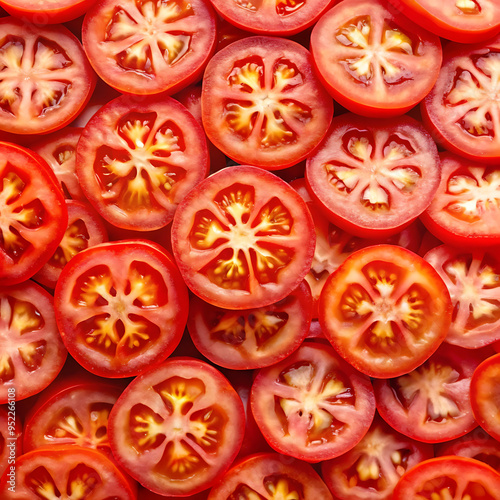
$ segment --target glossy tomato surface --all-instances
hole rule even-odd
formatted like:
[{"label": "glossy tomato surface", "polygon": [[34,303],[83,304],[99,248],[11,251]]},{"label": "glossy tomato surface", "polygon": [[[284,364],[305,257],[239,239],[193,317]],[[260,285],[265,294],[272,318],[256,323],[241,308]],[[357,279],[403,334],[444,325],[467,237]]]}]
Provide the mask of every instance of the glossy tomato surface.
[{"label": "glossy tomato surface", "polygon": [[156,493],[172,496],[176,495],[185,496],[197,493],[209,487],[228,469],[238,452],[243,438],[244,414],[242,402],[227,380],[216,369],[204,362],[191,358],[177,358],[168,360],[163,364],[139,376],[126,388],[111,411],[109,425],[109,436],[113,454],[128,473],[146,487]]},{"label": "glossy tomato surface", "polygon": [[75,19],[85,13],[96,0],[45,0],[39,3],[20,0],[1,0],[0,5],[8,12],[12,15],[24,20],[39,25],[61,23]]},{"label": "glossy tomato surface", "polygon": [[74,256],[62,271],[55,290],[56,316],[63,341],[74,358],[85,368],[96,375],[114,378],[134,376],[161,362],[175,349],[181,338],[187,318],[188,293],[171,256],[160,245],[141,240],[124,240],[124,241],[105,243],[86,249]]},{"label": "glossy tomato surface", "polygon": [[451,322],[452,306],[448,290],[442,280],[432,266],[411,251],[392,245],[377,245],[367,247],[352,254],[328,279],[321,294],[319,304],[319,321],[326,337],[341,356],[362,372],[376,378],[390,378],[407,373],[419,366],[435,352],[446,336]]},{"label": "glossy tomato surface", "polygon": [[202,96],[202,119],[207,134],[212,143],[236,162],[255,165],[271,170],[279,170],[295,164],[306,158],[318,145],[328,130],[333,113],[333,104],[331,98],[321,85],[314,72],[310,52],[297,43],[282,38],[262,37],[248,37],[233,43],[218,52],[210,61],[204,74]]},{"label": "glossy tomato surface", "polygon": [[265,306],[280,301],[300,284],[310,268],[315,242],[313,221],[302,198],[286,183],[270,172],[251,166],[236,166],[223,169],[198,184],[179,204],[172,225],[172,240],[173,252],[181,273],[188,287],[202,299],[216,306],[231,309],[246,309]]},{"label": "glossy tomato surface", "polygon": [[432,88],[438,76],[442,58],[442,52],[439,38],[389,6],[385,0],[343,0],[323,15],[314,28],[311,35],[311,49],[316,67],[325,86],[335,100],[352,111],[367,116],[393,116],[404,113],[419,103]]}]

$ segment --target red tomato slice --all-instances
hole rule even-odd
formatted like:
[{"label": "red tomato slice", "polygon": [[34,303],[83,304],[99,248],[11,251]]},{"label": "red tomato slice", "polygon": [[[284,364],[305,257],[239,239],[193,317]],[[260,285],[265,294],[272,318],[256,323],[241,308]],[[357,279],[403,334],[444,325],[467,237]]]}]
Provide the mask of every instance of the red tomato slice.
[{"label": "red tomato slice", "polygon": [[9,476],[5,473],[0,481],[0,495],[3,500],[22,500],[38,498],[79,498],[87,500],[109,499],[118,500],[136,500],[136,494],[125,477],[111,461],[103,454],[97,451],[76,446],[55,446],[46,448],[41,448],[28,452],[17,459],[15,470],[15,479],[12,486]]},{"label": "red tomato slice", "polygon": [[403,434],[417,440],[430,443],[439,443],[454,439],[469,432],[477,426],[472,412],[469,392],[472,374],[482,359],[475,353],[455,346],[443,345],[429,360],[408,374],[388,380],[374,380],[374,386],[378,411],[387,423]]},{"label": "red tomato slice", "polygon": [[168,96],[139,98],[132,96],[122,96],[106,104],[92,117],[82,133],[76,152],[76,171],[82,190],[101,216],[115,226],[143,231],[162,228],[171,221],[177,205],[196,184],[206,177],[209,167],[208,151],[203,130],[186,108]]},{"label": "red tomato slice", "polygon": [[334,2],[334,0],[302,0],[298,2],[291,2],[287,0],[251,0],[246,3],[236,0],[229,1],[225,0],[210,0],[218,13],[232,24],[244,30],[259,34],[288,36],[302,31],[315,23]]},{"label": "red tomato slice", "polygon": [[476,369],[472,377],[471,384],[471,399],[473,414],[480,426],[499,442],[500,440],[500,354],[496,354],[483,361]]},{"label": "red tomato slice", "polygon": [[453,305],[453,312],[452,323],[445,341],[462,347],[476,349],[500,340],[500,248],[493,248],[486,250],[467,250],[442,245],[429,251],[424,258],[434,267],[445,283],[449,291]]},{"label": "red tomato slice", "polygon": [[0,408],[0,478],[5,471],[11,472],[11,466],[15,468],[16,457],[22,454],[22,426],[19,419],[16,414],[16,403],[14,397],[10,399],[10,403]]},{"label": "red tomato slice", "polygon": [[17,17],[25,21],[31,22],[39,26],[43,26],[48,24],[63,23],[77,18],[85,13],[95,0],[45,0],[39,3],[33,2],[26,2],[26,0],[0,0],[0,6],[12,15]]},{"label": "red tomato slice", "polygon": [[263,453],[248,457],[230,469],[221,480],[210,492],[207,500],[248,499],[267,499],[276,498],[332,500],[330,492],[320,477],[309,464],[273,453]]},{"label": "red tomato slice", "polygon": [[403,114],[421,101],[432,88],[437,79],[442,60],[442,52],[439,38],[416,24],[389,6],[385,0],[344,0],[323,15],[314,28],[311,35],[311,50],[316,67],[326,88],[337,102],[354,112],[368,116],[393,116]]},{"label": "red tomato slice", "polygon": [[237,454],[243,438],[244,414],[242,402],[227,380],[212,366],[198,360],[187,358],[172,359],[134,379],[124,391],[111,411],[109,422],[109,435],[113,454],[127,472],[144,486],[156,493],[171,496],[176,495],[185,496],[197,493],[209,487],[227,470]]},{"label": "red tomato slice", "polygon": [[236,162],[255,165],[271,170],[282,169],[297,163],[306,158],[318,145],[328,130],[333,113],[333,105],[330,97],[321,85],[312,67],[312,57],[305,48],[290,40],[268,37],[249,37],[233,43],[221,50],[209,61],[204,76],[202,94],[202,118],[207,135],[213,144]]},{"label": "red tomato slice", "polygon": [[55,292],[56,316],[61,335],[70,353],[87,370],[97,375],[114,378],[133,376],[166,359],[179,343],[187,320],[188,297],[186,288],[171,256],[158,245],[143,240],[127,240],[122,242],[105,243],[86,249],[75,255],[62,271]]},{"label": "red tomato slice", "polygon": [[375,412],[375,400],[370,380],[339,358],[330,346],[312,342],[307,342],[285,360],[259,371],[252,386],[251,395],[252,412],[261,431],[271,447],[280,453],[310,462],[317,462],[334,458],[353,448],[367,432],[372,422]]},{"label": "red tomato slice", "polygon": [[113,0],[103,0],[94,4],[85,17],[82,29],[83,46],[92,65],[103,81],[121,92],[139,95],[148,95],[166,92],[171,94],[196,81],[201,77],[206,64],[215,49],[216,41],[216,16],[209,2],[205,0],[176,1],[160,0],[154,3],[137,0],[123,0],[118,4]]},{"label": "red tomato slice", "polygon": [[410,18],[427,29],[444,38],[462,43],[473,43],[483,41],[500,32],[500,6],[496,0],[443,0],[439,1],[433,0],[389,0],[393,5]]},{"label": "red tomato slice", "polygon": [[308,333],[311,320],[312,298],[307,283],[302,283],[289,295],[277,303],[264,307],[237,311],[225,309],[210,305],[194,295],[191,300],[188,326],[189,332],[197,349],[208,359],[219,366],[235,370],[253,369],[271,365],[285,358],[298,348]]},{"label": "red tomato slice", "polygon": [[226,168],[210,176],[195,187],[178,206],[172,225],[172,238],[173,252],[183,278],[190,289],[205,301],[219,307],[230,309],[247,309],[261,307],[280,301],[299,285],[310,268],[315,242],[313,221],[302,198],[286,183],[273,174],[257,167],[247,166],[236,166]]},{"label": "red tomato slice", "polygon": [[429,264],[416,254],[400,247],[389,245],[375,245],[355,252],[328,278],[321,295],[319,305],[319,320],[325,335],[340,355],[360,371],[372,377],[383,378],[395,377],[407,373],[421,365],[439,346],[446,336],[451,322],[452,306],[448,290],[436,271]]},{"label": "red tomato slice", "polygon": [[407,116],[390,119],[369,119],[347,113],[335,118],[329,133],[319,149],[307,159],[306,178],[311,195],[320,205],[328,218],[342,229],[362,237],[384,237],[398,232],[418,217],[429,205],[439,185],[440,177],[439,159],[436,146],[431,137],[418,122]]},{"label": "red tomato slice", "polygon": [[80,42],[69,30],[62,26],[34,26],[15,18],[7,17],[0,19],[0,83],[2,90],[0,98],[0,130],[17,134],[28,134],[47,133],[61,128],[71,122],[88,101],[95,85],[95,76],[86,58]]},{"label": "red tomato slice", "polygon": [[108,240],[106,228],[103,221],[97,213],[89,204],[75,200],[66,200],[66,204],[68,213],[68,225],[66,231],[55,252],[45,265],[33,276],[34,280],[51,289],[54,289],[58,280],[62,270],[69,261],[72,258],[79,252],[85,249],[104,242]]},{"label": "red tomato slice", "polygon": [[429,230],[442,241],[458,247],[471,247],[500,245],[500,207],[495,201],[500,195],[500,165],[488,166],[470,161],[452,154],[441,154],[441,166],[442,172],[441,181],[434,198],[426,211],[422,214],[421,219]]},{"label": "red tomato slice", "polygon": [[65,127],[65,128],[52,134],[29,146],[30,148],[44,159],[54,172],[62,188],[65,197],[85,201],[87,201],[81,189],[76,173],[75,156],[77,143],[83,129],[75,127]]},{"label": "red tomato slice", "polygon": [[322,463],[322,475],[327,485],[336,498],[344,500],[390,500],[395,486],[401,476],[421,461],[434,457],[433,446],[412,440],[400,434],[389,426],[377,416],[368,432],[358,444],[351,450],[337,458]]},{"label": "red tomato slice", "polygon": [[407,472],[401,479],[394,491],[393,500],[426,499],[440,498],[454,500],[498,500],[500,488],[500,475],[490,467],[483,463],[475,460],[462,457],[439,457],[422,462]]},{"label": "red tomato slice", "polygon": [[450,151],[472,160],[497,164],[500,158],[500,122],[498,118],[499,108],[498,100],[500,95],[497,82],[500,77],[500,36],[478,45],[448,44],[444,52],[444,62],[435,86],[422,103],[421,109],[423,122],[433,134],[434,138]]},{"label": "red tomato slice", "polygon": [[10,398],[19,401],[38,393],[48,386],[56,377],[62,368],[66,359],[67,354],[58,332],[54,312],[53,297],[38,285],[29,280],[15,286],[1,288],[0,293],[0,404],[5,404]]},{"label": "red tomato slice", "polygon": [[67,225],[67,211],[62,192],[52,171],[40,158],[34,156],[30,151],[10,143],[0,143],[0,286],[12,285],[23,281],[34,275],[47,261],[57,248]]}]

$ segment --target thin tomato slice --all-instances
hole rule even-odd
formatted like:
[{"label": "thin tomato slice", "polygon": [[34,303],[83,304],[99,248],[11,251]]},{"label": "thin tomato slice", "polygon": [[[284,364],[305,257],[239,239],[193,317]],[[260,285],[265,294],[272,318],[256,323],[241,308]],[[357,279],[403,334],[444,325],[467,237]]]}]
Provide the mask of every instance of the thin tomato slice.
[{"label": "thin tomato slice", "polygon": [[233,43],[218,52],[210,61],[204,74],[202,94],[202,118],[207,135],[214,145],[236,162],[255,165],[271,170],[282,169],[295,164],[306,158],[318,145],[328,130],[333,113],[332,100],[317,78],[312,66],[312,57],[304,47],[290,40],[270,37],[249,37]]},{"label": "thin tomato slice", "polygon": [[280,301],[299,285],[310,268],[314,251],[315,239],[313,222],[305,203],[292,187],[273,174],[257,167],[247,166],[235,166],[226,168],[212,175],[197,185],[178,206],[172,225],[172,238],[173,252],[183,278],[190,289],[205,301],[219,307],[230,309],[247,309],[264,306]]},{"label": "thin tomato slice", "polygon": [[363,373],[379,378],[389,378],[407,373],[419,366],[435,352],[446,336],[451,322],[452,306],[448,290],[436,271],[419,256],[403,248],[391,245],[376,245],[354,252],[328,279],[320,296],[319,309],[319,320],[325,335],[342,357]]}]

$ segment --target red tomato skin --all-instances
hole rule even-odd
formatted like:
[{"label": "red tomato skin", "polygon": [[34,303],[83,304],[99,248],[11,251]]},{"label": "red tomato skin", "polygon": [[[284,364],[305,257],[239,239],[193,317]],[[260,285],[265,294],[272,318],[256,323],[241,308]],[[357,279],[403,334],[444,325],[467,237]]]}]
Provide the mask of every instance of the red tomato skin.
[{"label": "red tomato skin", "polygon": [[42,4],[28,4],[22,0],[1,0],[0,5],[11,15],[31,23],[42,26],[50,24],[64,23],[75,19],[85,13],[96,0],[58,0],[57,2],[49,1]]}]

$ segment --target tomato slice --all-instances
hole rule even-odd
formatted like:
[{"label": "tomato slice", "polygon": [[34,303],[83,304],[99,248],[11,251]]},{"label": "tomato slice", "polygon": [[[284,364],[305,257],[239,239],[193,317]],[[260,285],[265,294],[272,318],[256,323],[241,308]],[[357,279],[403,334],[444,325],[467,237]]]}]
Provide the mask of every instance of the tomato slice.
[{"label": "tomato slice", "polygon": [[263,307],[238,311],[223,309],[209,304],[193,295],[190,304],[190,315],[188,319],[188,329],[195,345],[205,357],[217,365],[227,368],[237,370],[253,369],[271,365],[285,358],[298,348],[307,335],[311,320],[312,297],[308,285],[303,282],[289,295],[277,303]]},{"label": "tomato slice", "polygon": [[187,319],[188,296],[186,288],[171,256],[157,244],[140,240],[127,240],[118,242],[105,243],[88,248],[75,255],[62,271],[55,292],[56,316],[62,338],[72,356],[85,368],[96,375],[114,378],[133,376],[162,361],[170,355],[180,341]]},{"label": "tomato slice", "polygon": [[457,438],[477,427],[471,408],[471,399],[469,393],[471,378],[475,369],[479,365],[481,358],[476,353],[454,346],[444,345],[423,364],[408,374],[388,380],[375,379],[374,384],[378,412],[395,429],[405,435],[423,442],[438,443]]},{"label": "tomato slice", "polygon": [[448,150],[468,159],[494,164],[500,159],[500,123],[497,117],[500,109],[498,99],[500,95],[497,82],[500,77],[500,37],[496,37],[478,45],[448,44],[444,52],[444,62],[435,86],[422,103],[422,118],[427,128],[432,131],[434,138]]},{"label": "tomato slice", "polygon": [[500,5],[494,0],[443,0],[439,2],[432,0],[389,0],[392,4],[420,25],[442,37],[460,43],[473,43],[483,41],[492,37],[500,31]]},{"label": "tomato slice", "polygon": [[93,0],[46,0],[42,3],[31,3],[21,0],[1,0],[0,5],[10,14],[26,21],[28,21],[40,26],[48,24],[63,23],[77,18],[85,13],[93,2]]},{"label": "tomato slice", "polygon": [[244,415],[242,402],[227,380],[213,367],[204,362],[189,358],[174,358],[134,379],[124,391],[111,411],[109,423],[109,435],[113,454],[129,474],[153,492],[170,496],[176,495],[185,496],[194,494],[208,488],[227,470],[237,454],[243,438]]},{"label": "tomato slice", "polygon": [[240,500],[283,499],[310,499],[333,500],[330,492],[320,477],[309,464],[273,453],[263,453],[248,457],[230,469],[216,486],[210,491],[209,500],[225,500],[234,498]]},{"label": "tomato slice", "polygon": [[468,160],[452,154],[441,154],[442,177],[441,181],[434,198],[426,211],[422,214],[421,219],[429,230],[442,241],[458,247],[471,247],[500,245],[500,207],[495,201],[500,195],[500,165],[489,166]]},{"label": "tomato slice", "polygon": [[498,500],[500,488],[500,475],[489,466],[479,461],[462,457],[439,457],[424,461],[408,471],[401,479],[394,491],[393,500],[406,500],[410,499],[421,500],[448,499],[453,500]]},{"label": "tomato slice", "polygon": [[1,287],[0,294],[0,404],[6,403],[10,398],[19,401],[40,392],[54,380],[62,368],[66,359],[66,350],[60,338],[56,323],[52,296],[38,285],[30,281],[26,281],[21,284],[10,287]]},{"label": "tomato slice", "polygon": [[11,485],[9,475],[4,474],[0,482],[0,495],[3,500],[9,500],[66,498],[92,500],[102,499],[125,500],[134,500],[136,495],[126,478],[111,461],[103,454],[97,451],[76,446],[56,446],[45,448],[41,448],[28,452],[17,459],[15,470],[15,479]]},{"label": "tomato slice", "polygon": [[449,290],[454,309],[450,329],[446,338],[446,342],[468,348],[479,348],[500,340],[500,249],[494,248],[487,250],[468,250],[442,245],[429,251],[424,258],[434,267],[441,277]]},{"label": "tomato slice", "polygon": [[2,89],[0,100],[0,130],[17,134],[26,134],[47,133],[61,128],[71,122],[85,105],[91,95],[95,85],[95,76],[86,58],[80,42],[65,26],[32,26],[22,20],[10,17],[0,18],[0,84]]},{"label": "tomato slice", "polygon": [[173,252],[183,278],[190,289],[205,301],[219,307],[230,309],[247,309],[265,306],[280,301],[299,285],[310,268],[315,242],[313,221],[302,198],[286,183],[273,174],[257,167],[247,166],[235,166],[223,169],[198,184],[179,204],[172,225],[172,238]]},{"label": "tomato slice", "polygon": [[252,412],[261,431],[271,447],[280,453],[310,462],[317,462],[334,458],[346,452],[355,446],[367,432],[372,422],[375,412],[375,400],[370,380],[339,358],[330,346],[312,342],[305,342],[301,347],[285,360],[266,368],[259,370],[251,389],[251,402]]},{"label": "tomato slice", "polygon": [[384,237],[398,232],[418,217],[429,205],[439,185],[440,177],[439,159],[436,146],[431,137],[418,122],[407,116],[390,119],[373,119],[347,114],[335,118],[329,133],[319,149],[307,159],[306,178],[311,195],[320,205],[329,219],[344,230],[362,237]]},{"label": "tomato slice", "polygon": [[229,1],[223,0],[211,0],[219,15],[237,27],[254,33],[265,35],[275,35],[288,36],[301,32],[316,22],[332,4],[332,0],[303,0],[296,2],[292,2],[285,0],[252,0],[246,3],[236,0]]},{"label": "tomato slice", "polygon": [[320,296],[319,309],[319,320],[325,335],[340,355],[360,371],[373,377],[382,378],[395,377],[411,371],[423,363],[439,346],[446,336],[451,322],[452,306],[448,290],[436,271],[422,258],[410,251],[393,245],[375,245],[355,252],[328,279]]},{"label": "tomato slice", "polygon": [[490,435],[500,442],[500,354],[496,354],[483,361],[476,369],[472,377],[471,384],[471,399],[473,414],[480,426],[490,434]]},{"label": "tomato slice", "polygon": [[114,0],[105,0],[94,4],[85,16],[82,31],[83,46],[92,65],[102,80],[121,92],[139,95],[148,95],[166,92],[171,94],[196,81],[201,77],[206,64],[215,49],[216,39],[216,16],[209,2],[204,0],[160,0],[154,3],[137,0],[122,0],[118,6]]},{"label": "tomato slice", "polygon": [[345,0],[332,7],[316,24],[311,35],[311,49],[316,67],[326,88],[336,101],[353,112],[368,116],[393,116],[402,114],[418,104],[432,88],[438,77],[442,59],[442,52],[439,38],[413,22],[382,0]]},{"label": "tomato slice", "polygon": [[295,164],[306,158],[318,145],[328,130],[333,113],[332,100],[317,78],[312,66],[312,57],[305,48],[290,40],[268,37],[249,37],[233,43],[221,50],[210,60],[204,75],[202,93],[202,118],[207,135],[214,145],[238,163],[255,165],[271,170],[282,169]]},{"label": "tomato slice", "polygon": [[376,417],[369,430],[360,442],[351,450],[337,458],[322,463],[322,475],[327,485],[336,498],[344,500],[390,500],[395,486],[402,475],[417,464],[434,456],[434,451],[431,445],[418,442],[400,434],[389,426],[381,418]]},{"label": "tomato slice", "polygon": [[45,265],[33,276],[34,280],[51,289],[54,289],[58,280],[62,270],[69,261],[72,258],[79,252],[90,247],[104,242],[108,240],[106,228],[103,221],[94,209],[87,203],[75,200],[66,200],[66,204],[68,213],[68,225],[66,231],[55,252]]},{"label": "tomato slice", "polygon": [[92,117],[82,133],[76,152],[76,171],[83,192],[103,218],[118,227],[143,231],[158,229],[169,223],[180,200],[199,182],[208,175],[209,163],[206,141],[203,130],[184,106],[168,96],[138,98],[133,96],[121,96],[105,105]]}]

